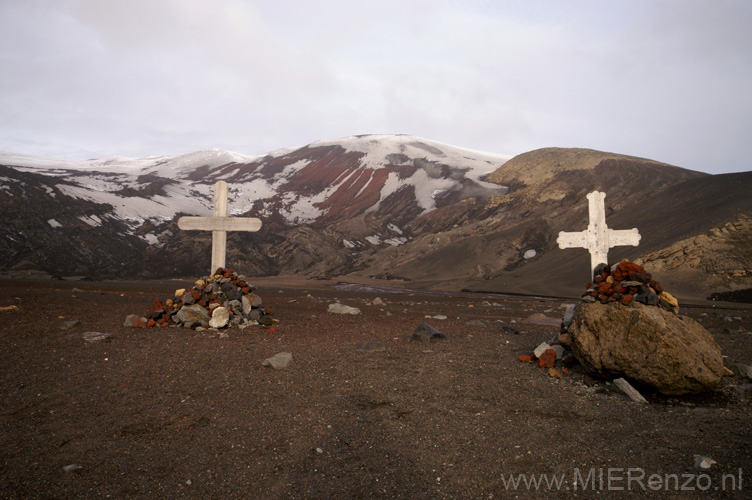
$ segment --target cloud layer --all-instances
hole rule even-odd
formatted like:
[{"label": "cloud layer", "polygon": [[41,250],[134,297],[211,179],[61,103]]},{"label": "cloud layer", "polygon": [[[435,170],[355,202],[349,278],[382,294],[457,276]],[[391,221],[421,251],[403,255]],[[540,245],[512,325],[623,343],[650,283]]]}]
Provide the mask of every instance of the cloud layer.
[{"label": "cloud layer", "polygon": [[586,147],[645,157],[712,173],[752,170],[746,156],[752,77],[752,4],[744,0],[501,1],[383,0],[378,2],[203,0],[3,0],[0,9],[0,149],[21,153],[82,158],[113,155],[138,156],[181,153],[210,146],[253,154],[349,135],[368,133],[408,133],[464,147],[511,155],[547,146]]}]

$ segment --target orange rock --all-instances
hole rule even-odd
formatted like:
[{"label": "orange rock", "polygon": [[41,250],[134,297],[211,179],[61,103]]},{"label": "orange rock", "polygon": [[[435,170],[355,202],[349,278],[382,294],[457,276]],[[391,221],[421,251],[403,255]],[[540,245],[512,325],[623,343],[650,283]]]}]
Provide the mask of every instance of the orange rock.
[{"label": "orange rock", "polygon": [[631,303],[634,298],[634,296],[630,294],[625,294],[624,296],[623,294],[621,301],[623,305],[627,306]]},{"label": "orange rock", "polygon": [[562,378],[562,374],[557,369],[553,368],[549,368],[548,373],[550,377],[555,378]]},{"label": "orange rock", "polygon": [[562,372],[564,375],[568,375],[569,374],[569,370],[568,368],[564,368],[563,367]]},{"label": "orange rock", "polygon": [[534,357],[531,355],[524,354],[519,356],[519,360],[524,363],[529,363],[533,361]]},{"label": "orange rock", "polygon": [[272,334],[276,333],[276,329],[274,327],[270,327],[268,330],[269,335],[270,334]]},{"label": "orange rock", "polygon": [[146,325],[148,327],[153,327],[156,323],[153,319],[149,319]]},{"label": "orange rock", "polygon": [[540,357],[538,360],[538,363],[541,368],[553,368],[556,358],[556,352],[552,349],[547,349]]}]

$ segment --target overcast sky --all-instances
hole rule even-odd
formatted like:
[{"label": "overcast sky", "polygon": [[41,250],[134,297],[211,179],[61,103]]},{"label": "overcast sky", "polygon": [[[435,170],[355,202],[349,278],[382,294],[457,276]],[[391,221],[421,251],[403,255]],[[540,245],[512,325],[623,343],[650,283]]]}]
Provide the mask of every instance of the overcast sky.
[{"label": "overcast sky", "polygon": [[251,155],[356,134],[411,134],[467,148],[514,155],[542,147],[584,147],[645,157],[700,171],[715,173],[752,170],[748,149],[752,133],[752,1],[746,0],[446,0],[0,0],[0,151],[69,158],[168,155],[215,147]]}]

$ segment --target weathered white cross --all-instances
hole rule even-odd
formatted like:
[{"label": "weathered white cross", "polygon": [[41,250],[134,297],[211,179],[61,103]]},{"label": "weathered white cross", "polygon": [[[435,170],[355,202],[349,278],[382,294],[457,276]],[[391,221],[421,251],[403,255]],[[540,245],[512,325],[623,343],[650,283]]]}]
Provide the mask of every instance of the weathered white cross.
[{"label": "weathered white cross", "polygon": [[559,232],[557,243],[561,249],[572,248],[586,248],[591,254],[591,278],[596,266],[602,263],[608,263],[607,256],[610,247],[630,245],[638,247],[641,236],[636,228],[628,230],[614,230],[607,227],[605,217],[605,192],[594,191],[587,195],[589,202],[589,224],[587,230],[580,232]]},{"label": "weathered white cross", "polygon": [[258,218],[232,218],[227,216],[228,195],[227,182],[219,180],[214,184],[214,204],[212,217],[199,217],[183,216],[178,221],[178,227],[183,230],[212,230],[212,257],[210,274],[214,273],[218,268],[224,268],[226,259],[226,231],[258,231],[263,223]]}]

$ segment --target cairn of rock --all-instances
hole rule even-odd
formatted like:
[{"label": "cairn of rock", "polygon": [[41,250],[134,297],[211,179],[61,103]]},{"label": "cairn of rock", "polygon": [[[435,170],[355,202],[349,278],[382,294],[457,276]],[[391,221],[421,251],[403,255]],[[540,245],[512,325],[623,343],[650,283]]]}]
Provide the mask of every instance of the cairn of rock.
[{"label": "cairn of rock", "polygon": [[255,324],[270,326],[278,320],[272,319],[273,311],[268,307],[264,307],[261,297],[255,293],[256,288],[248,283],[245,276],[236,274],[232,269],[218,268],[214,274],[197,280],[191,288],[176,290],[173,298],[163,301],[156,298],[147,317],[130,316],[126,319],[125,326],[144,327],[153,327],[220,328],[235,326],[242,328]]},{"label": "cairn of rock", "polygon": [[579,362],[591,376],[609,379],[623,377],[667,395],[698,393],[718,389],[723,376],[728,374],[724,367],[720,348],[709,332],[691,318],[679,316],[678,300],[661,287],[643,267],[625,260],[614,266],[600,265],[596,267],[593,278],[579,304],[568,307],[564,315],[558,342],[572,351]]},{"label": "cairn of rock", "polygon": [[669,293],[641,266],[624,259],[619,263],[613,266],[602,264],[596,267],[592,281],[586,285],[587,290],[582,297],[583,302],[594,302],[599,301],[604,304],[619,301],[627,307],[633,300],[646,305],[661,306],[678,314],[678,301]]}]

